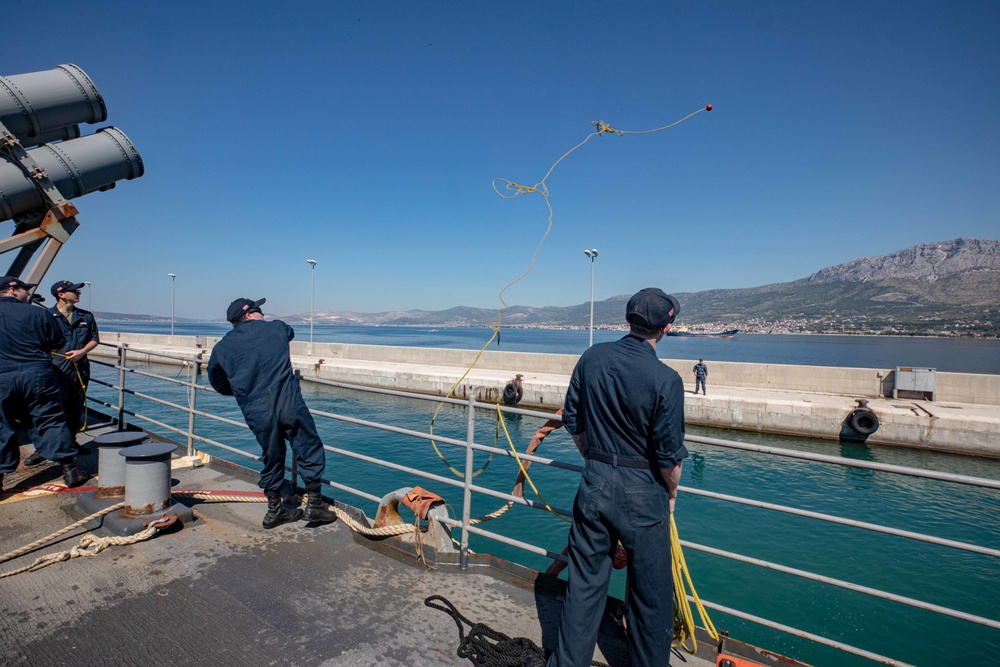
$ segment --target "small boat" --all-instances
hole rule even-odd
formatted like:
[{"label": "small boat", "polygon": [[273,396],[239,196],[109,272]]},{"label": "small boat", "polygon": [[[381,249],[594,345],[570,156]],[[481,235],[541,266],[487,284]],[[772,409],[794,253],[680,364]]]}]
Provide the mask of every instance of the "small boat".
[{"label": "small boat", "polygon": [[711,337],[730,338],[735,336],[740,330],[734,329],[722,331],[692,331],[685,327],[680,327],[675,330],[673,329],[667,333],[668,336],[689,337]]}]

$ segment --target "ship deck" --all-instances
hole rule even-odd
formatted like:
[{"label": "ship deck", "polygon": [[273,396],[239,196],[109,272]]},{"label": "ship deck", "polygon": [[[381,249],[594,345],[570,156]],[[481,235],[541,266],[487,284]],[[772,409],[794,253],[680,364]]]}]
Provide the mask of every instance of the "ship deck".
[{"label": "ship deck", "polygon": [[[237,664],[247,667],[271,665],[470,665],[456,654],[460,637],[454,619],[423,604],[428,595],[443,595],[466,617],[513,637],[526,637],[548,649],[554,645],[562,602],[558,591],[489,566],[431,568],[391,546],[392,540],[376,543],[354,535],[342,522],[320,526],[300,522],[265,531],[259,525],[265,508],[260,503],[190,502],[196,519],[179,530],[126,546],[112,546],[94,557],[81,557],[0,580],[3,620],[0,624],[0,651],[5,665],[172,665]],[[75,492],[24,495],[31,486],[60,480],[58,465],[46,464],[8,474],[0,501],[0,553],[7,553],[80,519]],[[174,489],[257,490],[252,478],[225,464],[172,468]],[[95,521],[31,553],[0,565],[0,572],[8,572],[43,555],[71,549],[84,533],[105,534]],[[627,665],[623,636],[610,620],[603,624],[597,658],[615,666]],[[675,652],[672,665],[713,666],[714,646],[705,658]],[[79,458],[83,470],[96,474],[97,452]],[[87,431],[92,436],[111,427]],[[23,446],[22,459],[32,450]]]}]

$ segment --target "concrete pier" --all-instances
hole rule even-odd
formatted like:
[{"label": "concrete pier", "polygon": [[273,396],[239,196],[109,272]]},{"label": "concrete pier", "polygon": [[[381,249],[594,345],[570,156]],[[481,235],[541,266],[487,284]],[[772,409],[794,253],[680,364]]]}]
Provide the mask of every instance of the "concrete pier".
[{"label": "concrete pier", "polygon": [[[923,398],[892,398],[895,369],[849,368],[708,361],[710,368],[708,395],[693,395],[693,360],[663,360],[680,374],[686,388],[685,415],[689,424],[829,439],[860,438],[845,425],[858,400],[864,398],[881,423],[877,431],[864,439],[867,443],[911,447],[960,454],[1000,458],[1000,375],[935,373],[935,401]],[[310,357],[306,342],[291,342],[292,362],[304,377],[445,396],[474,361],[478,351],[327,343],[315,343]],[[520,406],[555,410],[561,405],[577,355],[487,351],[452,395],[466,399],[471,393],[484,403],[500,401],[504,386],[517,374],[522,374],[524,394]],[[155,352],[194,358],[206,364],[216,339],[199,337],[114,333],[101,335],[104,343],[127,342],[129,362],[182,363],[150,354]],[[114,357],[117,350],[103,345],[92,356]]]}]

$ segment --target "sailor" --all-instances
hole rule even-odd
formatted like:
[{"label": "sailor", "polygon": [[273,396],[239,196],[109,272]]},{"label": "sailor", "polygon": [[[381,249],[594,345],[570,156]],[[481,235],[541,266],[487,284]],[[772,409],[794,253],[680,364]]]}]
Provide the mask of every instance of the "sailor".
[{"label": "sailor", "polygon": [[[317,522],[333,522],[337,516],[327,508],[321,493],[322,477],[325,467],[325,452],[313,419],[303,399],[290,362],[289,342],[295,337],[292,328],[280,320],[266,321],[260,307],[266,301],[242,298],[232,301],[227,310],[227,318],[234,328],[213,348],[207,370],[210,383],[220,394],[235,396],[248,426],[253,432],[263,451],[260,485],[266,495],[268,506],[262,525],[266,530],[303,518]],[[304,515],[301,509],[289,510],[282,504],[280,492],[284,477],[286,439],[290,443],[307,490],[307,504]]]},{"label": "sailor", "polygon": [[[62,280],[52,285],[50,292],[56,299],[56,305],[49,309],[67,340],[53,355],[53,363],[62,398],[68,426],[73,437],[82,431],[86,424],[86,393],[90,378],[90,362],[86,355],[99,345],[99,334],[95,318],[91,312],[78,307],[80,291],[86,284]],[[36,465],[44,459],[36,452],[25,459],[25,466]],[[77,444],[78,454],[88,454],[90,449]]]},{"label": "sailor", "polygon": [[708,395],[705,387],[708,371],[703,359],[699,359],[699,361],[693,368],[693,372],[695,376],[695,389],[694,393],[697,394],[700,385],[703,395]]},{"label": "sailor", "polygon": [[29,305],[30,290],[37,285],[25,283],[13,276],[0,277],[0,485],[4,474],[15,471],[19,460],[19,448],[16,430],[25,427],[40,457],[62,463],[62,476],[67,486],[78,486],[88,479],[77,467],[72,436],[67,425],[57,381],[51,363],[51,352],[64,344],[65,336],[55,319],[46,310]]},{"label": "sailor", "polygon": [[654,287],[633,294],[625,310],[631,333],[617,341],[592,346],[581,357],[572,374],[564,405],[563,422],[584,458],[585,467],[574,505],[568,552],[568,580],[556,649],[547,662],[548,667],[590,666],[605,603],[617,542],[626,550],[630,591],[626,612],[630,664],[636,667],[668,664],[673,633],[673,595],[669,519],[674,506],[684,458],[688,453],[684,445],[683,385],[680,376],[657,358],[656,345],[669,330],[680,309],[677,299]]}]

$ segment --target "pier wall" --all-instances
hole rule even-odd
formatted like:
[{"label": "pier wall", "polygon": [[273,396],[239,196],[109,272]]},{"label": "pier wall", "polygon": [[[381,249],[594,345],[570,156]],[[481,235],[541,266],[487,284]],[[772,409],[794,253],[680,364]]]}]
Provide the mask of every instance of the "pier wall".
[{"label": "pier wall", "polygon": [[[708,387],[726,387],[840,395],[855,397],[891,397],[895,379],[895,368],[860,368],[708,361],[709,370]],[[339,361],[436,366],[465,369],[472,365],[479,351],[449,349],[330,343],[314,343],[312,356],[319,363],[330,365]],[[513,377],[516,373],[548,375],[570,375],[579,355],[514,352],[487,350],[476,365],[476,369],[502,371]],[[935,377],[935,401],[1000,406],[1000,375],[936,372]],[[192,355],[203,351],[206,359],[218,338],[207,338],[201,346],[196,345],[196,337],[146,334],[106,333],[101,335],[104,342],[127,342],[133,346],[168,347],[188,350]],[[686,384],[693,382],[692,369],[697,360],[663,359],[665,363],[678,372]],[[292,356],[308,357],[309,342],[292,341],[290,345]]]},{"label": "pier wall", "polygon": [[[685,420],[690,424],[836,440],[859,440],[846,424],[859,399],[867,399],[881,426],[864,442],[1000,458],[1000,375],[936,373],[934,402],[924,395],[892,397],[894,369],[849,368],[709,361],[708,395],[685,395]],[[291,342],[292,364],[304,376],[351,384],[444,396],[455,387],[453,397],[463,399],[473,394],[479,402],[500,402],[504,386],[517,374],[523,374],[524,395],[520,406],[553,410],[561,407],[570,375],[579,355],[485,351],[473,370],[469,370],[479,351],[328,343],[315,344],[310,356],[308,342]],[[102,333],[104,343],[127,343],[130,362],[181,363],[150,354],[156,352],[197,359],[205,364],[217,339],[196,337]],[[687,392],[693,391],[693,360],[663,360],[680,374]],[[92,356],[113,356],[116,348],[101,346]]]}]

